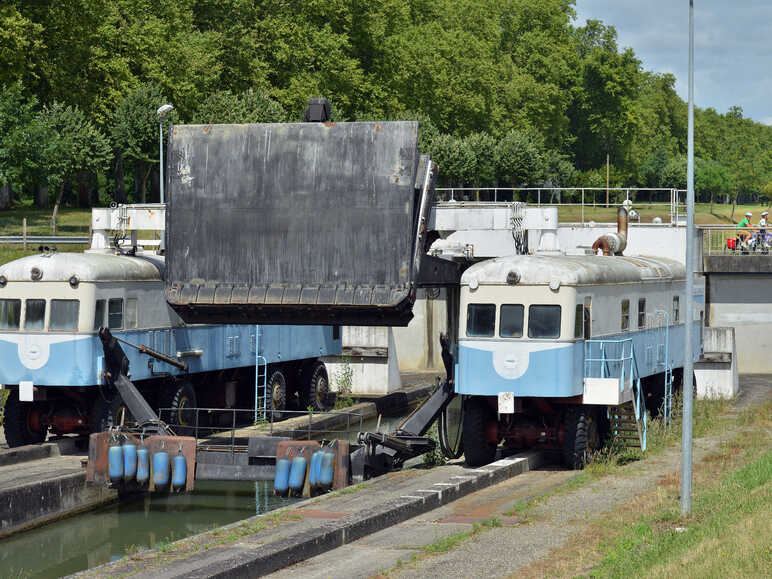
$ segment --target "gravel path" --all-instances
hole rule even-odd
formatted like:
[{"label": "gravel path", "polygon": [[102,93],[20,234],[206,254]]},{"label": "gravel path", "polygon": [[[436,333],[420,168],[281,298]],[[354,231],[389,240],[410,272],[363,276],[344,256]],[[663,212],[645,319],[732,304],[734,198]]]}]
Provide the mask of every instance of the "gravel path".
[{"label": "gravel path", "polygon": [[[629,465],[617,473],[567,491],[549,495],[551,491],[577,475],[569,471],[534,471],[483,490],[434,511],[273,574],[276,578],[336,577],[369,577],[390,569],[389,578],[440,577],[444,579],[474,577],[499,577],[512,575],[543,558],[554,549],[566,545],[573,536],[587,528],[590,520],[602,513],[625,507],[634,497],[652,490],[668,475],[678,475],[680,468],[680,447]],[[412,555],[418,555],[423,546],[434,544],[440,538],[473,529],[473,524],[493,516],[500,518],[503,526],[480,532],[443,553],[410,561]],[[738,408],[762,404],[772,394],[772,377],[742,376]],[[717,450],[734,433],[728,433],[696,439],[694,445],[694,460],[698,461]],[[549,496],[529,509],[526,522],[510,512],[516,503],[540,495]]]}]

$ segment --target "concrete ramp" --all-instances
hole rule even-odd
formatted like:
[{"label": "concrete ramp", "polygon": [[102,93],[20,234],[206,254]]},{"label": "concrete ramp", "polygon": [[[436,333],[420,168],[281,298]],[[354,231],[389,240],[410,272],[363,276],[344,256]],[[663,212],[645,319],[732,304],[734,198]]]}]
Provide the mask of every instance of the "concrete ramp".
[{"label": "concrete ramp", "polygon": [[410,318],[423,251],[424,222],[431,205],[435,168],[427,156],[420,156],[417,147],[418,122],[388,122],[380,123],[323,123],[173,126],[169,140],[167,161],[168,189],[167,236],[167,300],[187,322],[236,323],[406,325]]}]

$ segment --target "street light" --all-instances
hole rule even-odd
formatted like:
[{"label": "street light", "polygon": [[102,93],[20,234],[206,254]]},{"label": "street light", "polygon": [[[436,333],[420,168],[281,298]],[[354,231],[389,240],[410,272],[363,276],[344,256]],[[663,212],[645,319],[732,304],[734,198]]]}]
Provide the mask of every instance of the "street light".
[{"label": "street light", "polygon": [[165,201],[164,196],[164,184],[163,161],[163,118],[175,108],[170,104],[165,104],[157,109],[157,114],[159,121],[159,153],[160,163],[159,168],[160,202],[162,205]]}]

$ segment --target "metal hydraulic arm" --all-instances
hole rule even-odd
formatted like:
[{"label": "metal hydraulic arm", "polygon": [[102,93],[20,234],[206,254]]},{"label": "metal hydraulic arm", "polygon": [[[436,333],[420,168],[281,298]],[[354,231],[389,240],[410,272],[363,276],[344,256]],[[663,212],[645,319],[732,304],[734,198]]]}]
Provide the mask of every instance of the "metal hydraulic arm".
[{"label": "metal hydraulic arm", "polygon": [[105,369],[104,376],[107,382],[115,387],[122,399],[140,427],[149,433],[173,435],[169,427],[161,421],[149,404],[128,377],[129,371],[129,362],[118,341],[107,328],[101,328],[98,333],[102,342],[105,359]]}]

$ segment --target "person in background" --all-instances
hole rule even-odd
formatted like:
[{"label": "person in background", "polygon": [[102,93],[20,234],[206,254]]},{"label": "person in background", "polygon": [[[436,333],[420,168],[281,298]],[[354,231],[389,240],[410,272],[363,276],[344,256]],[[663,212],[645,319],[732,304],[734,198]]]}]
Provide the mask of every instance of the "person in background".
[{"label": "person in background", "polygon": [[752,217],[752,212],[746,212],[744,217],[737,225],[737,236],[742,243],[744,243],[750,238],[751,234],[750,230],[748,229],[751,225],[750,220]]}]

